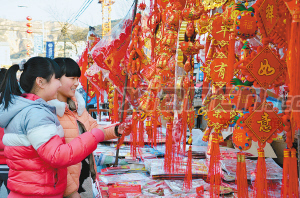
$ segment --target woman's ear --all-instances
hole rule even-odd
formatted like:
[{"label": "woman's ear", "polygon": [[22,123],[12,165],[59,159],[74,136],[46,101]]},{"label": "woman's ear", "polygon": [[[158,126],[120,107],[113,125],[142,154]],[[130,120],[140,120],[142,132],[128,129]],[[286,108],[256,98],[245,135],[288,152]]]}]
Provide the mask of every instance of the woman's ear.
[{"label": "woman's ear", "polygon": [[36,80],[36,85],[41,88],[44,88],[46,83],[46,79],[45,79],[41,77],[37,77]]}]

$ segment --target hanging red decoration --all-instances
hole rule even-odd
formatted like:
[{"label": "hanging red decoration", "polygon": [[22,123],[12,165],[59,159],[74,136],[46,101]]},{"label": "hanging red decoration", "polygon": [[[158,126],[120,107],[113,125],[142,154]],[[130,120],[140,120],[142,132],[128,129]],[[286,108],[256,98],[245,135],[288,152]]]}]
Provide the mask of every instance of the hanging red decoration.
[{"label": "hanging red decoration", "polygon": [[244,130],[240,128],[235,128],[235,130],[233,132],[232,141],[233,139],[233,144],[235,147],[236,148],[242,151],[249,150],[252,144],[252,139],[245,130]]},{"label": "hanging red decoration", "polygon": [[255,89],[250,86],[254,83],[247,81],[243,83],[240,79],[236,78],[235,78],[231,81],[233,85],[236,85],[230,90],[229,95],[229,102],[234,105],[235,105],[237,110],[248,111],[250,107],[254,107],[254,105],[256,101],[256,93]]},{"label": "hanging red decoration", "polygon": [[282,120],[277,114],[279,110],[276,108],[273,109],[273,104],[268,102],[264,101],[261,105],[254,110],[253,110],[248,114],[246,114],[237,121],[237,124],[244,128],[247,133],[253,140],[254,141],[258,142],[258,143],[260,147],[264,147],[267,142],[270,143],[274,140],[272,139],[277,137],[277,133],[280,133],[283,129],[283,124]]},{"label": "hanging red decoration", "polygon": [[32,17],[28,16],[25,18],[29,21],[33,20],[32,19]]},{"label": "hanging red decoration", "polygon": [[241,69],[242,73],[248,81],[253,82],[255,87],[262,87],[268,89],[279,86],[284,84],[286,79],[286,73],[287,69],[285,61],[279,58],[279,54],[274,50],[269,48],[269,46],[263,47],[265,48],[259,47],[257,48],[257,52],[252,52],[250,56],[236,64],[237,65],[243,64],[245,66],[240,66],[237,68]]},{"label": "hanging red decoration", "polygon": [[203,7],[202,3],[199,2],[199,4],[200,5],[196,6],[196,1],[194,0],[187,0],[185,7],[182,11],[182,16],[183,20],[188,21],[196,20],[200,19],[201,16],[204,11],[204,7]]},{"label": "hanging red decoration", "polygon": [[257,24],[256,26],[257,21],[252,7],[247,9],[247,8],[242,5],[244,4],[237,4],[237,8],[236,9],[240,11],[236,19],[236,27],[235,32],[237,35],[238,36],[243,39],[248,39],[253,37],[256,36],[257,32]]}]

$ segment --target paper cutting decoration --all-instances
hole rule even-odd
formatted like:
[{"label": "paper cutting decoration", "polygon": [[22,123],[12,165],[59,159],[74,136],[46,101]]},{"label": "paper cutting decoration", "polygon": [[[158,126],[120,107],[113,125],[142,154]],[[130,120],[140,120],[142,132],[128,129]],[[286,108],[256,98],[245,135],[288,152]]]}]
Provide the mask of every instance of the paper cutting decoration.
[{"label": "paper cutting decoration", "polygon": [[236,64],[242,64],[247,66],[243,66],[237,67],[241,69],[242,73],[248,81],[253,82],[255,87],[262,87],[268,89],[282,85],[285,83],[286,75],[286,65],[285,61],[280,59],[279,56],[275,50],[269,48],[269,45],[264,48],[258,46],[257,53],[253,52],[245,59]]},{"label": "paper cutting decoration", "polygon": [[267,142],[270,143],[273,141],[273,138],[276,138],[278,132],[279,134],[283,129],[283,123],[281,118],[277,115],[278,111],[278,109],[273,107],[272,103],[269,103],[265,101],[257,108],[253,111],[248,114],[245,114],[244,117],[240,118],[237,122],[237,124],[243,127],[252,138],[254,142],[255,141],[259,143],[260,148],[265,146]]}]

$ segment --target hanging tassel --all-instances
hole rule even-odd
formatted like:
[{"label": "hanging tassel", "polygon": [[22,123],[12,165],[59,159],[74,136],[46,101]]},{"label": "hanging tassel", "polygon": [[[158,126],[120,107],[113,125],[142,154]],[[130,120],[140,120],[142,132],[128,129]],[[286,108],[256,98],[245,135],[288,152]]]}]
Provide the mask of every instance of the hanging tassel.
[{"label": "hanging tassel", "polygon": [[290,172],[289,177],[289,198],[299,198],[299,193],[298,184],[299,186],[298,175],[297,160],[296,153],[296,149],[292,148],[291,151],[290,168],[289,167]]},{"label": "hanging tassel", "polygon": [[231,84],[231,79],[232,81],[234,71],[235,57],[235,37],[234,33],[231,33],[230,36],[228,52],[228,65],[227,70],[226,74],[227,72],[226,78],[227,86],[229,87],[233,86]]},{"label": "hanging tassel", "polygon": [[247,176],[246,163],[245,158],[245,154],[240,152],[238,153],[237,154],[237,164],[236,181],[238,193],[238,198],[248,198],[248,189]]},{"label": "hanging tassel", "polygon": [[172,152],[173,144],[172,136],[173,122],[170,120],[168,120],[166,124],[166,133],[165,156],[164,165],[164,169],[166,173],[171,173],[172,171],[172,166],[173,160],[172,162],[173,156],[173,150]]},{"label": "hanging tassel", "polygon": [[131,141],[131,155],[132,157],[136,157],[137,140],[137,135],[138,117],[137,112],[134,108],[132,116],[132,124]]},{"label": "hanging tassel", "polygon": [[159,98],[156,98],[154,105],[154,110],[152,118],[153,129],[152,130],[153,140],[152,138],[153,142],[153,146],[156,147],[157,145],[157,136],[158,120],[158,114],[157,110],[159,102]]},{"label": "hanging tassel", "polygon": [[212,135],[211,147],[210,148],[210,159],[209,170],[210,188],[210,197],[219,197],[221,180],[221,176],[220,157],[220,150],[219,145],[218,134],[214,132]]},{"label": "hanging tassel", "polygon": [[261,148],[259,148],[258,151],[258,157],[256,169],[256,177],[254,189],[255,197],[258,198],[267,198],[268,196],[268,191],[266,175],[266,165],[265,161],[264,150]]},{"label": "hanging tassel", "polygon": [[118,92],[116,88],[115,87],[114,94],[114,109],[113,114],[114,118],[113,121],[114,121],[113,123],[120,121],[117,119],[119,118],[118,113],[119,106],[118,101]]},{"label": "hanging tassel", "polygon": [[183,134],[183,153],[185,153],[186,149],[186,143],[187,127],[188,123],[187,122],[188,118],[187,111],[188,95],[187,93],[186,95],[183,102],[182,117],[182,130],[181,134]]},{"label": "hanging tassel", "polygon": [[192,147],[190,144],[188,152],[188,158],[186,168],[186,172],[185,176],[186,174],[184,181],[184,188],[186,192],[189,192],[192,187]]},{"label": "hanging tassel", "polygon": [[139,147],[142,148],[144,147],[144,121],[140,116],[139,125]]},{"label": "hanging tassel", "polygon": [[[299,54],[300,48],[300,3],[296,0],[296,4],[294,8],[293,16],[292,17],[291,34],[290,38],[289,45],[287,60],[288,71],[290,79],[290,88],[291,92],[290,92],[292,96],[296,97],[300,95],[300,91],[299,87],[300,81],[300,58]],[[297,127],[300,128],[300,112],[298,111],[293,111],[293,116],[295,120],[296,124]]]},{"label": "hanging tassel", "polygon": [[289,177],[290,155],[290,150],[288,149],[284,149],[284,153],[283,170],[283,175],[281,191],[281,196],[282,198],[286,198],[288,197],[288,193],[289,183],[288,185]]}]

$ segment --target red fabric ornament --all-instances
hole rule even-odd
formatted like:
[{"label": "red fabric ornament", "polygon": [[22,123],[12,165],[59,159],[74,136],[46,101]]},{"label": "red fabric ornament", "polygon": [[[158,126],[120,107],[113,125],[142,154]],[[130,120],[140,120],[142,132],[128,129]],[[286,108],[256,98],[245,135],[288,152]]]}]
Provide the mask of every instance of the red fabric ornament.
[{"label": "red fabric ornament", "polygon": [[201,16],[204,11],[204,8],[201,2],[197,7],[196,5],[196,1],[194,0],[187,0],[185,7],[182,11],[182,18],[186,21],[191,21],[200,19]]},{"label": "red fabric ornament", "polygon": [[257,35],[257,24],[256,26],[257,21],[254,12],[250,12],[245,10],[241,12],[240,12],[236,20],[236,27],[235,32],[237,35],[238,36],[243,39],[249,39]]},{"label": "red fabric ornament", "polygon": [[265,48],[259,47],[257,49],[257,53],[253,52],[245,59],[235,64],[238,65],[242,64],[246,66],[238,66],[241,70],[243,75],[245,76],[248,81],[253,82],[255,87],[262,87],[268,89],[279,86],[284,85],[286,77],[286,65],[285,61],[279,58],[279,54],[274,50],[270,49],[269,46],[263,47]]},{"label": "red fabric ornament", "polygon": [[236,78],[232,80],[232,83],[236,85],[229,91],[229,102],[233,105],[235,105],[237,110],[248,111],[250,107],[254,107],[256,100],[256,91],[252,87],[247,84],[242,83],[242,81]]},{"label": "red fabric ornament", "polygon": [[240,128],[236,128],[233,132],[232,141],[233,139],[233,144],[235,147],[236,148],[240,150],[240,151],[244,151],[250,149],[250,148],[252,144],[252,140],[249,136],[246,131]]}]

